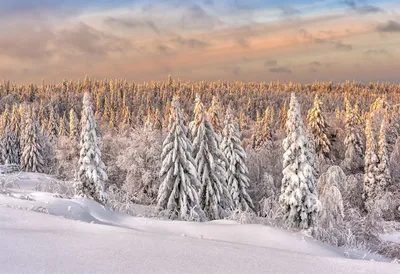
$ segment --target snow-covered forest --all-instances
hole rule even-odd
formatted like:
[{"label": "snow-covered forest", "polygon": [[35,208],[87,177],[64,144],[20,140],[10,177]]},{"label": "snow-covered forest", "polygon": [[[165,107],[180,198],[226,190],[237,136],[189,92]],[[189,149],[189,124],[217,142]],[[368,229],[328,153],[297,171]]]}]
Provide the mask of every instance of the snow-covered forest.
[{"label": "snow-covered forest", "polygon": [[135,215],[134,209],[138,204],[152,209],[147,217],[172,220],[201,222],[225,219],[246,223],[260,224],[303,232],[325,243],[340,247],[357,248],[382,255],[395,261],[400,259],[400,242],[386,241],[381,235],[400,232],[400,85],[389,83],[313,83],[309,85],[291,83],[185,82],[169,77],[166,82],[137,83],[120,80],[96,80],[87,77],[82,81],[64,81],[58,84],[19,85],[5,81],[0,85],[0,103],[1,163],[16,170],[50,175],[58,181],[46,187],[46,192],[59,193],[63,198],[84,197],[93,200],[112,210]]}]

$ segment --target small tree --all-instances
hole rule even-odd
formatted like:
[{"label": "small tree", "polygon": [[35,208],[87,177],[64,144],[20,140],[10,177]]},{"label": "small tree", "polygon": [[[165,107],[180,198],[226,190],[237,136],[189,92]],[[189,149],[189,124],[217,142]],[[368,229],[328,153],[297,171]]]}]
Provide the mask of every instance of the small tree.
[{"label": "small tree", "polygon": [[197,172],[200,180],[201,186],[199,194],[201,208],[202,208],[209,220],[225,218],[232,209],[232,201],[227,187],[225,166],[227,161],[224,155],[219,148],[218,139],[213,127],[206,117],[203,104],[201,102],[198,94],[196,97],[196,103],[194,111],[194,120],[191,124],[193,140],[193,156],[195,160]]},{"label": "small tree", "polygon": [[283,142],[283,147],[285,151],[283,158],[283,176],[281,190],[281,194],[279,200],[283,209],[284,219],[289,227],[295,227],[305,229],[316,226],[317,222],[318,214],[321,208],[321,204],[318,200],[313,167],[310,161],[311,158],[308,145],[308,140],[306,134],[304,125],[300,115],[300,108],[294,93],[291,96],[290,107],[287,116],[286,128],[287,136]]},{"label": "small tree", "polygon": [[171,106],[169,128],[169,132],[163,144],[163,150],[161,155],[162,161],[161,171],[159,175],[163,179],[158,192],[157,205],[160,210],[165,210],[170,218],[179,218],[187,220],[194,220],[201,221],[205,220],[205,215],[199,204],[198,189],[201,187],[195,166],[195,162],[192,156],[193,147],[187,136],[188,132],[183,120],[178,97],[174,97]]},{"label": "small tree", "polygon": [[229,105],[225,117],[225,124],[223,132],[223,137],[221,145],[221,149],[225,155],[227,161],[227,168],[228,188],[231,195],[234,207],[236,209],[244,211],[254,210],[254,206],[251,198],[247,192],[249,186],[248,169],[245,162],[247,157],[246,153],[241,144],[241,135],[239,131],[239,127],[234,117],[231,107]]},{"label": "small tree", "polygon": [[101,153],[96,132],[96,123],[92,108],[92,103],[90,98],[90,94],[86,92],[83,97],[83,104],[81,124],[82,132],[81,130],[80,149],[81,147],[79,162],[78,181],[76,184],[76,194],[79,196],[89,197],[95,199],[96,201],[104,203],[107,198],[105,191],[105,183],[108,178],[106,172],[106,168],[101,158]]},{"label": "small tree", "polygon": [[76,114],[73,108],[71,108],[69,118],[69,135],[71,139],[77,140],[77,139],[79,135],[78,126],[79,122]]}]

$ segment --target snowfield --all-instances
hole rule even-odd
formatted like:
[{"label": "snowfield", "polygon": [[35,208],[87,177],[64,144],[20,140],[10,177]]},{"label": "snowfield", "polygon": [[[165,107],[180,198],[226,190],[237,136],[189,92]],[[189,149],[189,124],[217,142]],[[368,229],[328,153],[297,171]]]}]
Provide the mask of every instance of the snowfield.
[{"label": "snowfield", "polygon": [[[86,199],[65,199],[56,194],[34,191],[34,181],[41,180],[40,175],[23,173],[19,182],[19,189],[7,189],[0,192],[0,273],[9,273],[400,273],[400,265],[388,263],[387,259],[367,254],[362,251],[351,251],[330,246],[315,240],[299,232],[294,232],[258,225],[246,225],[226,220],[222,220],[204,223],[196,223],[143,218],[110,211],[97,203]],[[138,207],[138,213],[149,209]],[[42,180],[50,180],[45,176]]]}]

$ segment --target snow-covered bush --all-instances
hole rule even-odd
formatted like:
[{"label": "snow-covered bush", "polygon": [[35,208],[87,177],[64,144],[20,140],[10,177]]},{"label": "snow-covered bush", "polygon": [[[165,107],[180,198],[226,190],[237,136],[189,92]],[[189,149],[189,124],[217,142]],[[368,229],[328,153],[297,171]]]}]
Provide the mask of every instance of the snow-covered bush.
[{"label": "snow-covered bush", "polygon": [[54,152],[56,160],[55,174],[59,179],[66,180],[72,180],[76,178],[79,159],[79,145],[77,141],[66,136],[60,136],[57,141],[54,145]]},{"label": "snow-covered bush", "polygon": [[129,147],[121,152],[117,160],[117,165],[127,174],[122,186],[122,189],[131,195],[137,203],[144,204],[155,204],[160,183],[158,174],[161,168],[161,162],[160,157],[162,149],[162,137],[159,131],[149,131],[144,129],[142,130],[135,130],[131,135],[129,139]]},{"label": "snow-covered bush", "polygon": [[49,182],[44,183],[40,183],[36,186],[35,191],[40,191],[52,193],[59,194],[66,198],[72,198],[75,194],[74,181],[68,180],[70,181],[56,180],[52,180]]}]

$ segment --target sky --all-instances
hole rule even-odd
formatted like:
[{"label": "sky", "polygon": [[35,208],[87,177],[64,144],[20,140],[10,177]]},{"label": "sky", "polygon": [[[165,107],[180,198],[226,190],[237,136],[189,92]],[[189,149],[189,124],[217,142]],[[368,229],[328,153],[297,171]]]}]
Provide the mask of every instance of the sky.
[{"label": "sky", "polygon": [[400,82],[400,2],[396,0],[171,0],[17,0],[0,0],[0,79],[7,79],[19,83],[57,82],[65,78],[72,80],[83,79],[86,74],[91,78],[102,79],[120,78],[137,82],[166,80],[168,76],[186,81],[217,80],[302,82],[358,80],[363,82],[376,81]]}]

